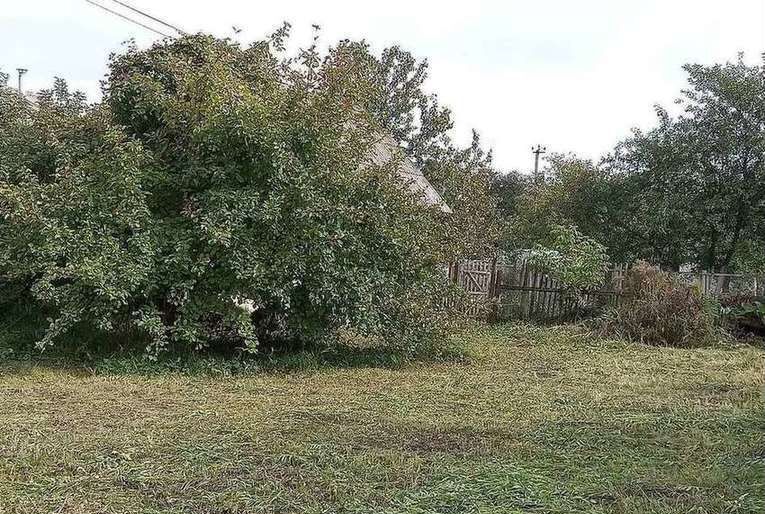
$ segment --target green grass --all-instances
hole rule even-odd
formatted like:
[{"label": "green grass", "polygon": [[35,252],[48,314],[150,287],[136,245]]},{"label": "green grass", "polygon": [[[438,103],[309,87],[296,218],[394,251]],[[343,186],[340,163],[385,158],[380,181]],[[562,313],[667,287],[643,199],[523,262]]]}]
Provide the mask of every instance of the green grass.
[{"label": "green grass", "polygon": [[463,362],[403,362],[396,359],[324,363],[315,356],[265,370],[222,374],[171,372],[154,373],[117,363],[86,369],[25,360],[0,363],[0,513],[243,513],[247,512],[476,513],[563,512],[672,513],[765,512],[765,402],[763,396],[765,351],[751,347],[684,350],[649,347],[599,339],[574,328],[509,325],[477,332],[466,340],[471,357]]}]

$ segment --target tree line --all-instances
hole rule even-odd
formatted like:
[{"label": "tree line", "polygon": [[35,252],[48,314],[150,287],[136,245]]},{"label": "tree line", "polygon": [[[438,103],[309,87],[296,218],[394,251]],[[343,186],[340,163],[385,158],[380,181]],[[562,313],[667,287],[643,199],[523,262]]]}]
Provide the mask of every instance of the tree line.
[{"label": "tree line", "polygon": [[515,172],[496,175],[493,185],[506,225],[503,246],[510,250],[528,248],[549,242],[551,227],[562,224],[576,227],[580,232],[605,246],[612,261],[620,264],[644,260],[675,270],[685,265],[716,272],[765,272],[765,65],[747,65],[741,55],[736,62],[706,66],[697,64],[684,66],[689,82],[672,110],[656,106],[657,122],[651,130],[636,130],[597,162],[572,155],[555,154],[549,160],[542,180]]},{"label": "tree line", "polygon": [[[477,133],[466,148],[454,143],[452,113],[425,89],[429,64],[396,46],[375,54],[364,41],[340,41],[323,54],[315,44],[293,55],[287,52],[288,24],[267,38],[247,45],[202,34],[161,41],[146,49],[131,46],[111,57],[101,102],[92,103],[58,79],[32,103],[7,87],[0,87],[0,304],[36,310],[42,322],[37,347],[44,349],[83,329],[143,344],[151,356],[167,348],[202,349],[215,345],[255,352],[355,340],[413,351],[442,340],[455,320],[444,299],[459,294],[444,280],[444,263],[524,250],[574,287],[592,286],[607,262],[647,260],[673,269],[688,264],[712,270],[764,270],[765,67],[736,62],[712,66],[688,65],[689,86],[680,99],[677,115],[658,107],[656,128],[635,132],[597,163],[571,155],[552,155],[541,180],[519,173],[497,172]],[[400,159],[414,161],[452,209],[451,215],[424,203],[412,189],[401,186]],[[388,163],[370,163],[369,154],[382,137],[391,137],[401,154]]]}]

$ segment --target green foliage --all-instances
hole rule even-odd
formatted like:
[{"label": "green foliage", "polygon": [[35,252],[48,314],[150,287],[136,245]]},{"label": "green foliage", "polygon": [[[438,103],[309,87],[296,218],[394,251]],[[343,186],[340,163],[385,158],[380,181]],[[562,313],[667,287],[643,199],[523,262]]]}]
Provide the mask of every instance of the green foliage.
[{"label": "green foliage", "polygon": [[448,244],[458,249],[460,258],[480,258],[497,253],[503,227],[500,219],[496,198],[492,193],[492,179],[494,172],[491,166],[491,156],[482,150],[478,134],[474,132],[471,146],[460,151],[454,148],[441,154],[439,158],[428,160],[424,167],[424,171],[451,209],[447,231]]},{"label": "green foliage", "polygon": [[730,309],[729,314],[738,318],[753,318],[761,327],[764,323],[765,319],[765,303],[759,300],[754,300],[752,301],[743,303]]},{"label": "green foliage", "polygon": [[574,225],[585,234],[601,242],[608,239],[606,232],[609,215],[611,177],[601,168],[591,162],[572,155],[552,154],[547,160],[544,170],[544,179],[534,181],[529,178],[523,181],[517,180],[520,184],[510,190],[516,194],[510,214],[511,224],[510,235],[505,244],[512,248],[530,248],[539,243],[550,239],[554,227],[561,225]]},{"label": "green foliage", "polygon": [[584,235],[572,226],[553,225],[550,230],[550,237],[549,242],[546,246],[538,245],[528,254],[530,262],[571,288],[579,290],[595,287],[603,284],[609,262],[605,247],[592,239]]},{"label": "green foliage", "polygon": [[696,347],[714,343],[721,338],[714,312],[696,288],[679,282],[674,276],[644,262],[637,262],[625,275],[623,291],[624,295],[618,306],[609,313],[605,320],[605,329],[628,339],[644,343],[663,346]]},{"label": "green foliage", "polygon": [[418,165],[422,166],[432,161],[442,160],[444,156],[456,151],[448,134],[454,125],[450,111],[439,104],[436,95],[425,92],[424,87],[429,75],[429,65],[427,61],[419,61],[409,52],[397,46],[385,49],[379,59],[372,55],[366,42],[343,42],[338,49],[342,52],[347,52],[368,63],[372,81],[378,86],[366,102],[367,109],[389,133],[406,148],[408,154],[413,157]]},{"label": "green foliage", "polygon": [[710,271],[752,271],[762,268],[761,249],[765,243],[765,134],[765,66],[748,66],[741,58],[735,62],[710,66],[687,65],[689,85],[678,101],[678,115],[657,106],[658,126],[648,131],[636,130],[599,164],[571,155],[553,154],[548,160],[543,180],[496,178],[494,188],[509,224],[503,242],[507,249],[527,249],[547,238],[553,225],[570,224],[605,246],[614,262],[630,263],[640,258],[673,269],[689,263]]},{"label": "green foliage", "polygon": [[[153,354],[167,347],[202,349],[214,343],[249,349],[326,343],[347,329],[410,351],[439,338],[447,326],[439,301],[446,287],[440,264],[488,245],[458,232],[438,207],[428,207],[400,181],[397,159],[381,165],[370,162],[370,150],[391,126],[367,106],[391,94],[379,77],[401,77],[389,55],[378,61],[360,46],[343,43],[320,57],[315,45],[292,58],[283,55],[286,25],[270,39],[247,47],[201,34],[163,42],[143,51],[133,47],[112,58],[102,105],[90,105],[60,81],[33,106],[7,90],[0,95],[0,275],[26,287],[36,302],[53,313],[39,347],[45,348],[73,328],[85,325],[111,335],[141,332]],[[398,143],[409,144],[417,160],[448,171],[451,187],[481,186],[480,175],[468,171],[466,154],[447,146],[439,162],[418,142],[430,136],[400,133]],[[390,119],[420,113],[420,130],[440,125],[446,114],[422,114],[423,100],[415,81],[410,102],[397,97]]]},{"label": "green foliage", "polygon": [[497,173],[492,177],[491,184],[492,193],[497,200],[497,206],[498,210],[503,217],[508,219],[514,215],[522,194],[528,189],[532,177],[520,173],[516,171],[510,171],[505,173]]},{"label": "green foliage", "polygon": [[623,218],[629,222],[626,250],[632,255],[675,268],[690,261],[707,270],[731,270],[737,255],[746,251],[747,241],[761,245],[765,237],[765,202],[765,110],[762,105],[765,92],[765,67],[748,66],[740,58],[737,62],[710,66],[688,65],[689,87],[678,102],[682,112],[674,118],[664,109],[657,107],[659,126],[647,132],[636,131],[632,137],[619,145],[608,161],[609,167],[622,176]]},{"label": "green foliage", "polygon": [[375,85],[365,104],[369,113],[383,129],[390,133],[425,174],[452,210],[446,234],[449,246],[459,249],[454,253],[462,258],[479,257],[496,252],[502,228],[498,212],[496,196],[492,194],[492,155],[483,149],[479,135],[474,130],[471,145],[464,149],[455,145],[449,134],[454,125],[450,111],[439,104],[437,96],[424,90],[424,85],[429,75],[428,61],[419,61],[410,53],[396,46],[384,50],[379,59],[371,55],[368,43],[342,42],[338,48],[339,52],[363,63],[370,82]]},{"label": "green foliage", "polygon": [[721,298],[720,303],[720,314],[722,318],[729,326],[734,335],[757,335],[761,336],[765,335],[765,299],[749,294],[738,294],[736,295],[727,295]]},{"label": "green foliage", "polygon": [[747,274],[765,274],[765,241],[749,239],[741,242],[735,255],[732,260],[731,268],[738,273]]}]

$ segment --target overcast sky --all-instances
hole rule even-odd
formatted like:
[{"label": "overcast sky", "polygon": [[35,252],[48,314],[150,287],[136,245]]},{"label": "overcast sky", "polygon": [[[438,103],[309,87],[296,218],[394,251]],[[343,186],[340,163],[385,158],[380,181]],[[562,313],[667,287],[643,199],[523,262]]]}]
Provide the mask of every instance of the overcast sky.
[{"label": "overcast sky", "polygon": [[[431,61],[430,89],[455,113],[457,140],[468,142],[471,128],[476,128],[494,151],[498,168],[528,170],[532,163],[531,145],[541,143],[554,151],[571,152],[597,159],[635,126],[646,127],[652,125],[654,103],[670,104],[684,84],[683,63],[692,62],[710,63],[736,59],[737,52],[744,51],[749,62],[756,62],[765,48],[765,0],[474,0],[470,1],[392,0],[374,3],[336,0],[290,0],[268,1],[238,0],[123,0],[190,31],[204,31],[234,38],[233,25],[244,29],[234,37],[244,42],[262,38],[286,20],[293,24],[293,43],[305,46],[310,40],[311,24],[319,24],[326,44],[343,38],[366,39],[378,50],[396,43]],[[141,45],[148,45],[159,36],[79,0],[0,0],[0,69],[14,73],[17,67],[29,68],[24,88],[35,89],[48,86],[53,76],[61,76],[96,100],[109,52],[118,51],[125,40],[133,37]],[[96,0],[128,14],[110,0]]]}]

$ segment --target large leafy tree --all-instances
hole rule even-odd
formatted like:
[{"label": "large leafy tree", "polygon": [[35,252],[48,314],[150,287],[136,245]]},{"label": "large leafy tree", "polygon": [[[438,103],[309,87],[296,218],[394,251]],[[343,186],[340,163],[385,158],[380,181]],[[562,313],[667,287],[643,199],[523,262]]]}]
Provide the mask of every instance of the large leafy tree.
[{"label": "large leafy tree", "polygon": [[[368,151],[392,125],[392,118],[408,119],[402,106],[386,118],[372,107],[390,93],[385,64],[349,43],[341,43],[322,58],[313,46],[294,57],[284,56],[285,28],[269,39],[246,47],[200,34],[160,43],[145,51],[133,47],[112,58],[102,105],[90,106],[60,83],[34,107],[11,93],[3,94],[0,116],[0,274],[28,285],[35,300],[52,311],[52,322],[41,346],[52,343],[59,334],[77,324],[95,325],[111,334],[130,326],[148,336],[152,350],[174,343],[200,348],[222,337],[253,350],[261,344],[308,344],[326,340],[341,331],[358,333],[408,347],[427,341],[442,327],[438,317],[441,264],[483,245],[470,245],[470,235],[456,233],[453,221],[436,207],[428,207],[399,180],[396,161],[374,166]],[[410,141],[428,138],[394,131],[403,149],[422,162],[464,172],[472,154],[450,149],[453,158],[437,158]],[[422,104],[396,100],[418,112]]]},{"label": "large leafy tree", "polygon": [[584,236],[607,246],[610,254],[621,261],[623,245],[623,230],[616,222],[621,208],[620,179],[592,161],[569,154],[552,154],[545,162],[544,173],[536,179],[517,173],[501,175],[494,178],[494,193],[498,195],[504,216],[508,221],[503,242],[506,250],[526,250],[542,246],[552,248],[558,239],[556,235],[562,227],[573,227]]},{"label": "large leafy tree", "polygon": [[763,269],[762,251],[765,247],[765,66],[748,66],[740,58],[737,62],[711,66],[688,65],[689,86],[678,101],[678,114],[674,115],[664,108],[657,107],[658,125],[649,131],[636,131],[599,164],[572,156],[552,155],[543,181],[528,181],[521,188],[513,186],[518,180],[497,179],[494,184],[510,220],[505,243],[510,248],[528,248],[549,238],[550,228],[556,224],[576,226],[581,232],[606,246],[613,261],[628,263],[640,258],[674,269],[689,263],[708,270]]},{"label": "large leafy tree", "polygon": [[[511,220],[509,237],[506,243],[512,248],[530,248],[549,239],[551,230],[560,225],[575,225],[585,234],[605,240],[602,229],[607,216],[609,179],[603,170],[588,160],[565,154],[553,154],[547,159],[542,179],[533,180],[528,177],[510,182],[519,184],[507,191],[498,189],[501,194],[512,194],[513,198],[509,216]],[[508,178],[497,179],[497,188],[508,182]]]},{"label": "large leafy tree", "polygon": [[761,247],[765,217],[765,66],[748,66],[740,58],[737,62],[711,66],[688,65],[689,87],[678,101],[680,114],[672,117],[665,109],[657,108],[659,120],[657,127],[647,132],[636,131],[632,137],[621,144],[608,160],[609,167],[623,177],[623,188],[627,202],[623,215],[628,219],[635,257],[645,258],[674,268],[688,262],[710,270],[728,270],[751,246]]},{"label": "large leafy tree", "polygon": [[495,172],[491,178],[491,188],[493,196],[496,198],[498,212],[504,219],[508,219],[514,215],[518,206],[521,197],[527,189],[531,181],[531,177],[514,170],[506,172]]},{"label": "large leafy tree", "polygon": [[604,221],[609,215],[608,209],[610,202],[606,201],[610,187],[610,178],[602,169],[591,162],[572,155],[554,154],[547,159],[543,175],[536,178],[518,173],[496,175],[493,179],[493,192],[499,199],[503,214],[507,220],[506,231],[503,238],[504,249],[510,253],[521,252],[524,258],[571,288],[571,293],[577,296],[579,291],[602,284],[609,259],[607,248],[593,237],[596,233],[601,241],[608,236],[603,230]]}]

